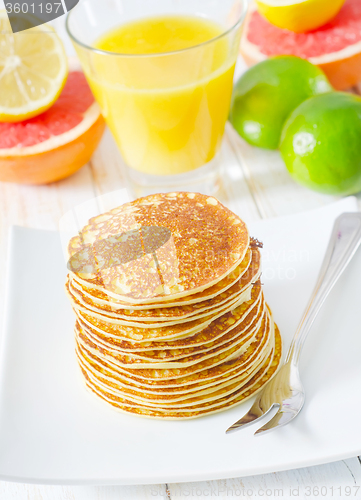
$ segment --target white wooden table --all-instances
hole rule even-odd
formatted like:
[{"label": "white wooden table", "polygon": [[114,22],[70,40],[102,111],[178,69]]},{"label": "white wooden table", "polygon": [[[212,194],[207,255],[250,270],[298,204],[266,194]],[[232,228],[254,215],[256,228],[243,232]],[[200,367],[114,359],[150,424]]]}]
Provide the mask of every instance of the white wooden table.
[{"label": "white wooden table", "polygon": [[[359,456],[350,459],[320,466],[244,478],[188,484],[171,484],[147,486],[96,486],[52,486],[19,484],[0,481],[0,500],[103,500],[163,498],[167,500],[173,499],[238,497],[248,499],[258,497],[290,499],[294,497],[305,499],[321,497],[331,499],[361,498],[361,460]],[[9,228],[13,224],[35,228],[57,230],[60,217],[74,206],[96,196],[124,187],[124,165],[108,130],[91,162],[73,176],[63,181],[46,186],[34,187],[0,183],[0,303],[0,320],[3,316],[4,278],[7,267],[7,248]],[[277,152],[267,152],[248,146],[228,127],[223,149],[227,173],[224,179],[224,188],[218,197],[248,221],[294,213],[318,207],[334,201],[334,197],[317,194],[299,186],[291,180]],[[62,19],[57,28],[63,30]],[[361,209],[361,195],[358,202]]]}]

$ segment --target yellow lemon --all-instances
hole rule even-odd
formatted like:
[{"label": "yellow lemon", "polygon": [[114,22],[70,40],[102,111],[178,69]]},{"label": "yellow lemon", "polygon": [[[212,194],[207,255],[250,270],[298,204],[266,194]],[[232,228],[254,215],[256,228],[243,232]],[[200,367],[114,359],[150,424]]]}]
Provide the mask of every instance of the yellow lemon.
[{"label": "yellow lemon", "polygon": [[13,34],[5,11],[0,11],[0,122],[18,122],[40,114],[51,106],[58,98],[65,84],[68,72],[67,58],[62,42],[53,29],[47,25],[42,25]]},{"label": "yellow lemon", "polygon": [[336,16],[345,2],[345,0],[256,0],[257,6],[259,11],[269,22],[278,27],[299,33],[310,31],[324,25]]}]

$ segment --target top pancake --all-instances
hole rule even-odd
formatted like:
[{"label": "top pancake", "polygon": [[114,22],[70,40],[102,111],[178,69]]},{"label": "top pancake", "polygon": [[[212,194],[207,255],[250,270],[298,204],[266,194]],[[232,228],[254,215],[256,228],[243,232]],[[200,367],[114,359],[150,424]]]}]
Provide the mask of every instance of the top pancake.
[{"label": "top pancake", "polygon": [[72,238],[69,244],[69,267],[76,276],[78,281],[101,291],[106,290],[107,294],[128,303],[152,303],[187,296],[201,291],[216,284],[230,273],[242,262],[249,245],[249,234],[244,222],[214,198],[196,193],[168,193],[153,195],[138,199],[92,219],[76,237]]},{"label": "top pancake", "polygon": [[252,249],[252,237],[250,240],[250,246],[247,251],[244,258],[241,262],[234,270],[221,280],[214,285],[203,290],[203,291],[186,296],[177,298],[173,300],[168,300],[150,303],[133,303],[125,302],[108,295],[106,290],[102,291],[96,289],[92,286],[85,286],[84,283],[78,283],[76,276],[73,272],[71,281],[74,286],[80,289],[96,303],[106,305],[111,305],[114,309],[119,308],[134,310],[147,310],[179,306],[186,306],[209,300],[225,292],[238,281],[247,271],[250,267],[254,245]]}]

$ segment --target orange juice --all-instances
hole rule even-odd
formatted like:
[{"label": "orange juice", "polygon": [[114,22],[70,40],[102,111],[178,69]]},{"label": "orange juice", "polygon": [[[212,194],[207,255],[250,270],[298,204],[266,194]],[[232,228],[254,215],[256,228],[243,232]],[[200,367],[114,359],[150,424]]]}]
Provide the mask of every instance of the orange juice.
[{"label": "orange juice", "polygon": [[95,47],[110,53],[108,57],[99,51],[85,71],[92,89],[127,164],[137,170],[149,174],[166,175],[190,171],[210,161],[219,149],[229,110],[235,61],[227,38],[220,36],[224,31],[221,26],[212,21],[196,16],[164,16],[129,22],[107,33],[96,42]]}]

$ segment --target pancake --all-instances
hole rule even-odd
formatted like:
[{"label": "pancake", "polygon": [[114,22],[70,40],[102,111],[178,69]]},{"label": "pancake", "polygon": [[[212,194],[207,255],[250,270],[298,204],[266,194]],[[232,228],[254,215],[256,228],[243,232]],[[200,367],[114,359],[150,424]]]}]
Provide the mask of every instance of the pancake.
[{"label": "pancake", "polygon": [[111,347],[114,346],[127,351],[132,352],[152,350],[176,350],[202,346],[206,347],[218,338],[222,336],[223,341],[229,332],[241,322],[246,321],[250,324],[259,314],[264,307],[264,301],[260,286],[252,289],[252,296],[251,300],[242,304],[234,310],[222,316],[213,322],[206,328],[191,336],[182,337],[175,340],[167,340],[145,341],[136,342],[125,340],[114,335],[110,335],[98,328],[85,321],[78,316],[77,319],[84,331],[88,332],[100,342],[104,342]]},{"label": "pancake", "polygon": [[[233,393],[248,382],[259,370],[267,357],[266,355],[259,364],[253,365],[247,372],[246,370],[240,375],[220,384],[199,390],[195,393],[175,394],[169,395],[165,394],[159,395],[150,395],[143,392],[138,393],[125,389],[123,386],[120,391],[118,384],[110,383],[108,379],[103,378],[98,375],[93,375],[91,371],[87,371],[87,376],[88,380],[93,382],[93,384],[102,390],[107,391],[120,399],[124,399],[133,404],[147,405],[156,409],[182,409],[188,407],[192,407],[217,400],[221,397],[227,396]],[[83,362],[80,360],[81,369],[84,370]],[[267,353],[269,355],[272,350],[271,348]]]},{"label": "pancake", "polygon": [[175,320],[164,323],[161,322],[149,323],[130,321],[115,318],[100,314],[83,307],[72,295],[68,294],[70,298],[74,311],[81,317],[85,316],[88,321],[96,326],[101,325],[100,328],[104,331],[117,334],[119,331],[123,336],[130,332],[130,337],[136,340],[140,338],[144,335],[149,340],[153,338],[178,338],[183,336],[187,333],[189,336],[192,332],[196,332],[206,327],[215,319],[233,310],[243,303],[247,302],[251,299],[253,285],[251,285],[231,302],[210,312],[207,311],[199,315],[199,319],[187,318],[182,321]]},{"label": "pancake", "polygon": [[149,310],[153,309],[187,305],[196,303],[211,299],[227,290],[238,281],[248,269],[251,262],[253,248],[258,248],[252,245],[253,240],[250,238],[250,245],[242,262],[230,273],[224,278],[212,286],[207,288],[200,292],[190,295],[160,302],[142,303],[130,303],[122,301],[111,296],[106,290],[102,291],[98,289],[89,287],[84,284],[80,284],[77,280],[76,275],[72,274],[71,280],[73,285],[85,295],[89,297],[94,304],[105,305],[110,305],[116,309],[118,308],[138,310]]},{"label": "pancake", "polygon": [[[187,386],[187,392],[184,392],[184,387],[181,387],[181,391],[175,392],[164,391],[150,392],[138,391],[115,380],[112,381],[107,377],[91,370],[86,369],[88,380],[101,389],[108,392],[121,399],[125,399],[133,404],[145,405],[159,409],[172,409],[198,406],[205,403],[216,400],[220,397],[228,396],[243,385],[247,383],[260,368],[274,348],[274,335],[261,355],[255,363],[243,364],[243,369],[238,371],[237,375],[212,384],[208,383],[204,383],[195,387],[191,392]],[[81,358],[80,365],[82,369],[86,368],[86,365]]]},{"label": "pancake", "polygon": [[[78,320],[79,324],[86,335],[96,344],[117,351],[131,354],[145,353],[149,351],[160,352],[161,359],[183,357],[191,353],[206,351],[214,345],[225,343],[234,338],[241,335],[246,329],[257,327],[263,316],[265,304],[262,296],[254,304],[250,301],[247,310],[243,309],[245,304],[237,308],[238,312],[230,313],[211,323],[208,327],[192,337],[187,337],[183,339],[173,341],[132,344],[128,342],[118,341],[113,338],[109,338],[98,331],[92,330],[89,326]],[[227,321],[228,316],[231,321]]]},{"label": "pancake", "polygon": [[[141,328],[157,328],[165,326],[179,325],[184,323],[197,321],[203,318],[209,318],[217,313],[224,311],[227,312],[240,304],[249,300],[251,293],[253,282],[251,281],[229,299],[225,301],[208,308],[204,308],[192,314],[186,314],[174,317],[170,316],[168,319],[163,317],[157,318],[134,318],[130,316],[123,316],[117,313],[105,312],[97,311],[92,307],[88,305],[84,305],[80,296],[72,288],[69,282],[66,283],[66,290],[74,308],[91,315],[93,317],[111,324],[127,326],[133,326]],[[257,281],[259,274],[254,277]]]},{"label": "pancake", "polygon": [[270,310],[265,301],[260,280],[261,270],[260,243],[249,236],[245,223],[212,197],[193,193],[167,193],[141,198],[92,219],[69,243],[69,272],[65,288],[76,316],[75,330],[75,350],[81,374],[87,389],[115,409],[152,418],[186,419],[214,413],[238,404],[260,389],[276,373],[281,357],[281,339]]},{"label": "pancake", "polygon": [[[163,388],[159,388],[145,391],[125,383],[120,376],[114,376],[106,370],[99,372],[84,354],[78,351],[79,360],[82,365],[88,366],[88,370],[92,377],[99,380],[121,393],[129,393],[134,397],[141,399],[154,400],[158,402],[168,402],[173,400],[186,401],[204,394],[208,395],[223,388],[230,386],[250,376],[263,361],[274,347],[273,324],[267,322],[267,337],[258,337],[252,351],[244,352],[235,358],[237,369],[236,371],[229,372],[227,377],[211,381],[206,379],[201,383],[192,384],[192,387],[186,386],[187,392],[185,393],[184,386],[179,387],[177,391],[170,391]],[[182,397],[178,398],[178,393],[182,393]]]},{"label": "pancake", "polygon": [[[77,350],[83,360],[87,360],[95,369],[100,374],[108,375],[114,378],[127,387],[137,390],[153,393],[161,392],[170,393],[181,392],[185,393],[198,391],[201,386],[206,387],[210,387],[239,376],[241,367],[245,370],[257,364],[267,350],[267,343],[270,339],[269,334],[270,330],[267,328],[267,337],[262,340],[263,344],[256,345],[257,348],[252,347],[252,353],[248,353],[242,357],[237,357],[209,368],[210,363],[200,365],[190,374],[183,376],[180,370],[168,371],[153,371],[154,378],[142,379],[142,374],[138,371],[125,370],[107,362],[88,352],[83,350],[81,346],[77,346]],[[175,378],[168,378],[172,376]]]},{"label": "pancake", "polygon": [[[161,377],[158,371],[158,377],[151,379],[145,379],[138,377],[139,371],[126,371],[105,361],[85,350],[78,344],[76,349],[79,357],[82,361],[86,360],[97,373],[110,377],[126,387],[139,391],[152,394],[157,393],[173,394],[178,392],[183,393],[189,393],[198,391],[202,387],[211,387],[232,379],[240,375],[240,366],[243,366],[243,371],[247,370],[251,365],[255,366],[262,359],[267,350],[270,337],[266,337],[261,344],[257,345],[258,349],[253,349],[252,353],[247,353],[247,359],[240,356],[216,365],[210,368],[206,365],[199,365],[197,370],[186,376],[182,376],[179,369],[178,377],[173,370],[170,373],[174,378]],[[268,329],[267,334],[271,331]]]},{"label": "pancake", "polygon": [[[162,348],[166,347],[168,342],[173,342],[168,345],[174,345],[176,341],[189,343],[201,341],[207,342],[207,340],[227,332],[228,329],[237,324],[246,313],[248,309],[252,307],[261,294],[261,286],[258,281],[252,288],[250,300],[243,303],[228,312],[212,318],[203,324],[201,321],[167,327],[157,328],[143,328],[125,327],[121,325],[114,325],[97,319],[78,310],[75,311],[80,321],[89,326],[91,330],[97,332],[117,341],[134,341],[139,347],[141,343],[149,343],[149,346],[160,345],[159,342],[165,342]],[[202,337],[194,337],[199,333]]]},{"label": "pancake", "polygon": [[[148,360],[146,361],[117,354],[112,354],[108,350],[99,348],[88,339],[77,325],[76,332],[76,339],[79,345],[89,353],[97,356],[100,361],[104,361],[116,370],[147,379],[165,379],[183,377],[209,369],[226,362],[235,359],[244,359],[245,361],[256,352],[259,346],[265,347],[270,335],[271,326],[268,314],[263,317],[262,322],[257,332],[252,333],[252,338],[247,337],[244,344],[242,337],[235,342],[230,342],[223,345],[214,347],[208,350],[206,355],[198,354],[190,355],[179,361],[166,361]],[[247,342],[250,340],[254,342]]]},{"label": "pancake", "polygon": [[220,399],[217,404],[213,403],[206,403],[199,408],[176,410],[164,410],[156,409],[142,405],[136,405],[126,402],[126,400],[120,401],[120,399],[108,392],[103,391],[89,381],[87,374],[83,372],[85,382],[88,389],[99,397],[104,401],[110,404],[117,410],[142,416],[153,418],[159,418],[168,420],[175,419],[190,419],[219,412],[237,405],[246,400],[258,392],[275,374],[280,364],[282,349],[282,344],[281,337],[276,327],[275,338],[275,347],[270,354],[259,371],[244,385],[229,396]]},{"label": "pancake", "polygon": [[211,311],[228,303],[230,303],[252,283],[258,280],[260,273],[260,254],[258,249],[254,248],[251,252],[251,261],[246,261],[247,270],[236,283],[223,292],[210,299],[201,302],[179,306],[168,306],[164,308],[135,310],[133,309],[124,309],[120,307],[114,307],[114,301],[107,304],[95,302],[93,298],[89,293],[85,293],[79,285],[72,281],[68,282],[68,290],[77,300],[81,304],[88,309],[111,317],[128,320],[152,322],[158,321],[180,320],[191,317],[197,316],[202,312]]},{"label": "pancake", "polygon": [[[134,201],[94,218],[69,242],[69,269],[77,276],[78,281],[101,291],[106,290],[108,294],[123,301],[133,303],[148,301],[155,302],[196,293],[216,284],[238,266],[244,258],[249,245],[249,233],[244,222],[214,198],[196,193],[168,193],[148,196]],[[138,240],[132,232],[148,226],[166,228],[171,232],[170,238],[157,249],[155,244],[153,253],[144,253],[140,257]],[[137,257],[133,260],[129,260],[133,255]]]},{"label": "pancake", "polygon": [[[232,341],[236,341],[246,331],[253,331],[259,328],[265,311],[264,300],[259,302],[258,307],[254,307],[248,314],[242,315],[238,321],[230,325],[225,321],[225,324],[219,323],[224,329],[223,333],[217,326],[212,324],[201,332],[207,342],[202,344],[179,347],[168,345],[168,348],[156,349],[138,349],[137,351],[125,349],[112,339],[107,339],[99,334],[92,331],[80,322],[78,323],[84,335],[94,344],[101,349],[105,349],[112,353],[128,356],[137,359],[157,359],[162,361],[182,359],[190,355],[207,352],[214,347],[222,346]],[[242,316],[246,316],[244,320],[241,319]]]}]

